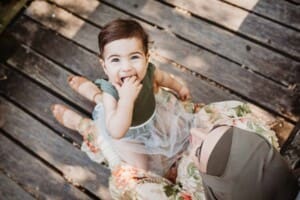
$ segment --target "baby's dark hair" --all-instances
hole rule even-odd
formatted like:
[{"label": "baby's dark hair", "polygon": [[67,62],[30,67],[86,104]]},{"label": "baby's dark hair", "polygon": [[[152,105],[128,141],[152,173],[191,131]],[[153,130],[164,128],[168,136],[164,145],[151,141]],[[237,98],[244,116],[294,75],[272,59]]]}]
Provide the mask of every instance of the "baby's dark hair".
[{"label": "baby's dark hair", "polygon": [[103,52],[105,45],[113,41],[121,39],[130,38],[134,37],[139,39],[142,41],[144,52],[146,55],[148,52],[148,35],[143,28],[139,23],[133,20],[127,19],[119,19],[112,21],[104,26],[104,27],[101,31],[98,36],[98,41],[100,53],[100,57],[103,58]]}]

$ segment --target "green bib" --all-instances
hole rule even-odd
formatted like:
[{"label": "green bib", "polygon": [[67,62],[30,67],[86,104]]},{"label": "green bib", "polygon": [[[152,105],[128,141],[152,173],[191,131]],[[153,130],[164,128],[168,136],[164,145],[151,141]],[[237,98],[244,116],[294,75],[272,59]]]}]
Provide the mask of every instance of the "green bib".
[{"label": "green bib", "polygon": [[[151,117],[154,112],[155,108],[155,99],[153,89],[153,76],[155,68],[155,66],[151,63],[149,63],[148,66],[146,74],[143,80],[142,81],[142,88],[135,102],[134,107],[132,121],[131,126],[136,126],[141,124],[145,122]],[[103,79],[96,79],[95,83],[102,91],[109,94],[114,97],[117,101],[119,100],[119,96],[117,91],[115,87],[109,82]]]}]

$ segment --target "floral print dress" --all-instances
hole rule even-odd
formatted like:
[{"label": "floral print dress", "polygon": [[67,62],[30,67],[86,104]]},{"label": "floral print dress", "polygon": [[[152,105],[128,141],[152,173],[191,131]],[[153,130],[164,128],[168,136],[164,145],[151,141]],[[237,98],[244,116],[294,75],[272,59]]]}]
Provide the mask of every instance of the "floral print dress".
[{"label": "floral print dress", "polygon": [[[107,141],[97,138],[100,152],[92,153],[84,142],[82,148],[90,157],[93,160],[99,163],[106,161],[112,173],[109,182],[110,191],[113,199],[127,199],[133,200],[138,199],[142,200],[153,199],[158,199],[162,200],[166,199],[179,200],[193,199],[198,200],[205,199],[204,191],[200,174],[189,155],[189,148],[182,155],[178,165],[176,183],[172,183],[165,178],[154,173],[133,167],[121,161],[114,150]],[[255,134],[259,134],[266,138],[275,148],[279,149],[278,141],[274,132],[261,120],[256,115],[250,108],[249,104],[238,101],[225,101],[208,104],[199,109],[195,109],[195,104],[191,103],[182,103],[188,113],[194,113],[193,127],[207,128],[207,130],[216,125],[220,124],[233,126],[253,132]],[[174,102],[176,97],[166,91],[162,91],[161,98],[164,98],[167,104]]]}]

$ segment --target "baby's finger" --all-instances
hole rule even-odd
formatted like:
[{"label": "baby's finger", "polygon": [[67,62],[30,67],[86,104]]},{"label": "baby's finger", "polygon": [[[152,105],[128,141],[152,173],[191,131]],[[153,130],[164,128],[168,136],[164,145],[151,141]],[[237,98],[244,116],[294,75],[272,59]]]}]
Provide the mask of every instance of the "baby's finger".
[{"label": "baby's finger", "polygon": [[184,98],[185,101],[190,100],[191,100],[191,98],[190,94],[187,94],[184,96],[185,100]]},{"label": "baby's finger", "polygon": [[142,88],[142,84],[139,84],[137,87],[137,91],[140,92]]},{"label": "baby's finger", "polygon": [[181,94],[181,100],[184,101],[187,99],[187,95],[183,94],[182,96]]},{"label": "baby's finger", "polygon": [[135,76],[131,76],[130,78],[130,82],[133,83],[135,83],[137,79],[137,77]]},{"label": "baby's finger", "polygon": [[134,85],[137,86],[141,85],[141,83],[137,78],[134,82]]},{"label": "baby's finger", "polygon": [[115,87],[118,92],[120,91],[120,87],[121,88],[119,84],[115,83],[113,83],[114,88]]}]

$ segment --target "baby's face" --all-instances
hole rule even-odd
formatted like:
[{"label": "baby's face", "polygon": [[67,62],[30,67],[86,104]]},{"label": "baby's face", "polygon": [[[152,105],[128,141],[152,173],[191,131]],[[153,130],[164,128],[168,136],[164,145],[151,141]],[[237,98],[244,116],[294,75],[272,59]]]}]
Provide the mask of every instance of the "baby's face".
[{"label": "baby's face", "polygon": [[146,73],[147,69],[147,56],[145,54],[141,40],[133,37],[134,38],[128,38],[116,40],[109,43],[105,45],[103,55],[103,61],[104,69],[111,83],[122,85],[124,80],[135,75],[137,79],[140,83],[142,81]]}]

